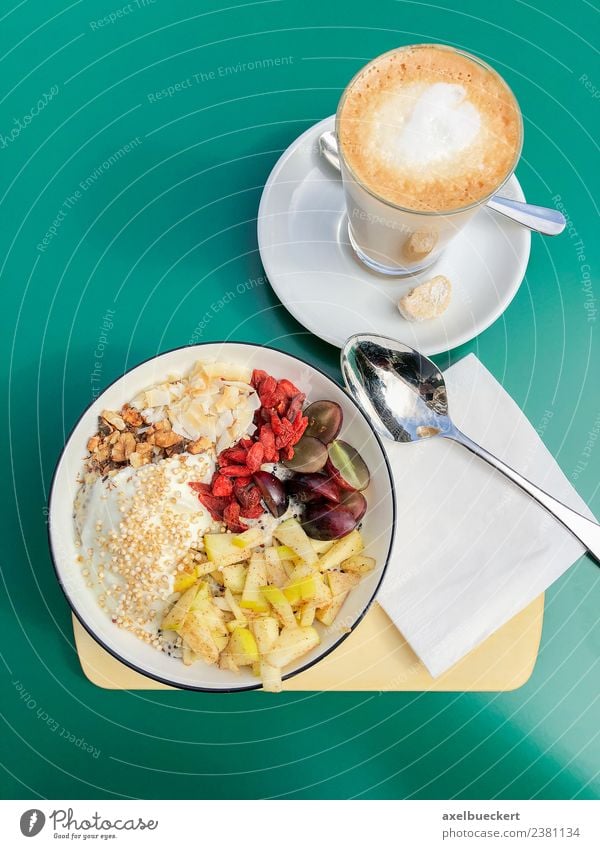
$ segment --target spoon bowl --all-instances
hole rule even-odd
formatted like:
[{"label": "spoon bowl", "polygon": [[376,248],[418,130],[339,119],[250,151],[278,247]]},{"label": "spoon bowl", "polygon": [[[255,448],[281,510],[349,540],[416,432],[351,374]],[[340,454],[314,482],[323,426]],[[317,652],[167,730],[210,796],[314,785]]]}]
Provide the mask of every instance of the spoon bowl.
[{"label": "spoon bowl", "polygon": [[355,334],[347,340],[341,352],[341,369],[348,390],[369,418],[374,428],[383,436],[396,442],[407,443],[438,437],[451,439],[483,459],[531,496],[569,530],[588,550],[596,559],[600,561],[600,526],[565,505],[528,480],[459,430],[450,418],[446,388],[443,375],[433,361],[403,343],[387,337],[370,334]]}]

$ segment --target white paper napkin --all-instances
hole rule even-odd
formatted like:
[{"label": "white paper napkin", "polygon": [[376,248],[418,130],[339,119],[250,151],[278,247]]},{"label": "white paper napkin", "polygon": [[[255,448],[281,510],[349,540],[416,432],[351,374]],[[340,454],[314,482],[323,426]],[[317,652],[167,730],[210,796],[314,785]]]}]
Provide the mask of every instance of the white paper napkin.
[{"label": "white paper napkin", "polygon": [[[395,547],[378,600],[433,676],[437,677],[542,593],[582,555],[584,549],[562,526],[506,478],[459,445],[444,439],[434,439],[415,444],[385,443],[395,479],[398,512]],[[472,353],[445,372],[451,416],[465,433],[560,500],[590,518],[594,518],[559,467],[522,411],[483,365]],[[541,430],[551,422],[551,415],[537,427]]]}]

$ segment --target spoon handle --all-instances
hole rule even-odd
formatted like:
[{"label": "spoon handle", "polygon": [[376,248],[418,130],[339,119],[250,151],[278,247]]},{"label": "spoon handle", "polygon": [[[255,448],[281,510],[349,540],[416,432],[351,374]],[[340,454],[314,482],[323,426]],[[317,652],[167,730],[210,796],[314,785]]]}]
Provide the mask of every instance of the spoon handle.
[{"label": "spoon handle", "polygon": [[532,497],[552,515],[583,544],[596,560],[600,562],[600,525],[576,512],[528,480],[490,452],[476,443],[455,427],[442,435],[459,443],[497,469]]},{"label": "spoon handle", "polygon": [[531,230],[547,236],[556,236],[563,232],[566,226],[566,218],[557,210],[525,203],[501,196],[495,195],[487,201],[487,207]]},{"label": "spoon handle", "polygon": [[[566,228],[566,218],[557,210],[526,203],[495,195],[486,202],[488,207],[498,213],[535,232],[549,236],[559,235]],[[330,131],[324,131],[319,138],[319,145],[321,154],[336,170],[340,171],[340,165],[337,139],[334,133]]]}]

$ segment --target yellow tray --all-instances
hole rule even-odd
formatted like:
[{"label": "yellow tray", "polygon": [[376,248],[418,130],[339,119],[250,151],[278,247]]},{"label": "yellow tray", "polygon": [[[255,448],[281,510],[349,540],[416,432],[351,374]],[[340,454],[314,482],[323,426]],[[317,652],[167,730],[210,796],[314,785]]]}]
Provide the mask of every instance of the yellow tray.
[{"label": "yellow tray", "polygon": [[[284,690],[290,691],[511,691],[525,684],[533,671],[540,643],[545,599],[543,594],[438,679],[431,677],[381,607],[375,603],[361,624],[332,654],[310,669],[284,682]],[[83,672],[92,683],[105,689],[173,689],[133,671],[115,659],[92,639],[73,616],[75,640]]]}]

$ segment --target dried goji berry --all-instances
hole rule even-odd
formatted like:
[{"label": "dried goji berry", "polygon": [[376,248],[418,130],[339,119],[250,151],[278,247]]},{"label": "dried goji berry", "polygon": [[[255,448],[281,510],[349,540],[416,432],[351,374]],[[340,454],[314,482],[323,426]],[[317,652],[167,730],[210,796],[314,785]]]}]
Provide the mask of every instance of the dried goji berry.
[{"label": "dried goji berry", "polygon": [[215,496],[229,497],[233,491],[232,481],[221,474],[216,474],[212,483],[212,494]]},{"label": "dried goji berry", "polygon": [[202,493],[198,496],[200,501],[209,512],[214,520],[219,521],[223,520],[225,510],[229,505],[231,503],[229,498],[218,497]]},{"label": "dried goji berry", "polygon": [[302,407],[305,397],[301,392],[292,398],[289,403],[286,413],[288,420],[295,423],[296,418],[301,411]]},{"label": "dried goji berry", "polygon": [[276,437],[283,432],[283,425],[282,421],[276,413],[271,413],[270,420],[271,428]]},{"label": "dried goji berry", "polygon": [[259,397],[263,406],[271,406],[266,402],[273,394],[277,388],[277,381],[272,376],[267,376],[260,384],[258,390]]},{"label": "dried goji berry", "polygon": [[200,482],[188,482],[191,489],[199,494],[211,494],[211,486],[208,484]]},{"label": "dried goji berry", "polygon": [[276,452],[275,443],[275,438],[271,427],[267,423],[260,428],[259,437],[261,443],[264,449],[264,461],[269,462],[275,462],[275,456]]},{"label": "dried goji berry", "polygon": [[248,451],[246,461],[246,465],[251,472],[255,472],[259,470],[264,458],[264,447],[260,442],[256,442]]},{"label": "dried goji berry", "polygon": [[259,369],[254,369],[252,375],[251,384],[256,390],[265,378],[266,379],[269,376],[267,372]]},{"label": "dried goji berry", "polygon": [[284,418],[279,421],[279,432],[276,433],[275,438],[275,447],[279,449],[282,448],[290,443],[294,433],[293,426],[289,420]]},{"label": "dried goji berry", "polygon": [[296,386],[290,381],[286,379],[281,379],[278,383],[279,388],[283,391],[288,398],[293,398],[294,396],[302,394]]},{"label": "dried goji berry", "polygon": [[293,431],[291,439],[291,444],[294,445],[298,442],[304,433],[308,425],[308,418],[303,416],[298,416],[295,421],[293,425]]},{"label": "dried goji berry", "polygon": [[281,454],[284,460],[291,460],[294,455],[294,450],[292,444],[289,444],[281,449]]},{"label": "dried goji berry", "polygon": [[249,529],[247,525],[240,521],[240,505],[235,501],[231,501],[224,510],[223,515],[223,519],[229,530],[235,533],[239,533]]},{"label": "dried goji berry", "polygon": [[247,450],[248,449],[253,446],[253,441],[250,437],[246,437],[242,439],[241,439],[237,446],[239,446]]},{"label": "dried goji berry", "polygon": [[220,473],[228,477],[248,477],[252,474],[250,469],[246,466],[238,465],[228,465],[220,468]]},{"label": "dried goji berry", "polygon": [[240,515],[245,518],[255,519],[261,517],[265,511],[261,504],[255,506],[243,507],[240,510]]},{"label": "dried goji berry", "polygon": [[221,452],[218,459],[219,465],[224,466],[234,464],[244,464],[246,461],[246,451],[244,448],[232,447]]},{"label": "dried goji berry", "polygon": [[240,477],[234,478],[234,484],[238,484],[243,487],[247,486],[252,482],[252,478],[248,476],[249,477]]},{"label": "dried goji berry", "polygon": [[235,495],[237,499],[242,507],[253,507],[260,503],[261,495],[257,487],[254,485],[243,487],[236,485],[234,488]]}]

